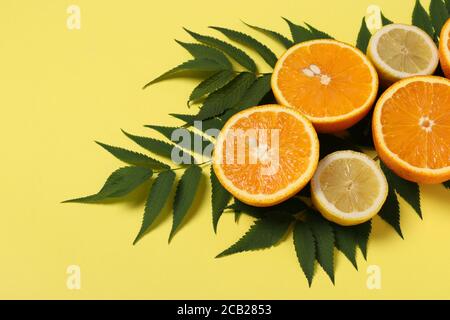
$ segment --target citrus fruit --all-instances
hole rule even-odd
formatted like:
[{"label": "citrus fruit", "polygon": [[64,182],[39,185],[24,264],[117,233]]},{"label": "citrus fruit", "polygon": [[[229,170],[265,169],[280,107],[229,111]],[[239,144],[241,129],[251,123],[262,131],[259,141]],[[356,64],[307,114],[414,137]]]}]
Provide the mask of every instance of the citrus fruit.
[{"label": "citrus fruit", "polygon": [[272,89],[279,104],[296,109],[306,116],[311,121],[318,132],[336,132],[349,128],[363,118],[369,111],[373,104],[377,94],[378,86],[378,78],[375,68],[363,53],[356,48],[334,40],[322,39],[300,43],[292,47],[280,58],[275,67],[272,77]]},{"label": "citrus fruit", "polygon": [[450,179],[450,80],[444,78],[432,76],[417,76],[400,81],[389,88],[380,98],[375,108],[373,118],[373,134],[375,146],[380,158],[387,166],[401,177],[408,180],[419,183],[441,183]]},{"label": "citrus fruit", "polygon": [[446,23],[444,25],[441,31],[440,38],[440,45],[439,47],[441,66],[444,73],[447,78],[450,78],[450,19],[448,19]]},{"label": "citrus fruit", "polygon": [[316,172],[311,181],[311,189],[312,201],[317,210],[327,219],[341,225],[346,226],[359,224],[369,220],[379,212],[387,197],[388,191],[388,187],[386,179],[378,164],[366,155],[362,153],[351,151],[338,151],[327,156],[320,161]]},{"label": "citrus fruit", "polygon": [[316,132],[309,120],[295,110],[277,105],[267,105],[247,109],[236,114],[227,121],[217,138],[213,158],[213,169],[220,183],[235,197],[245,203],[255,206],[265,207],[280,203],[298,193],[310,180],[317,166],[319,155],[319,143]]},{"label": "citrus fruit", "polygon": [[432,38],[423,30],[415,26],[399,24],[390,24],[380,29],[371,37],[368,47],[367,54],[375,66],[377,70],[383,85],[387,86],[399,80],[416,75],[429,75],[433,74],[437,67],[439,62],[439,57],[437,48]]}]

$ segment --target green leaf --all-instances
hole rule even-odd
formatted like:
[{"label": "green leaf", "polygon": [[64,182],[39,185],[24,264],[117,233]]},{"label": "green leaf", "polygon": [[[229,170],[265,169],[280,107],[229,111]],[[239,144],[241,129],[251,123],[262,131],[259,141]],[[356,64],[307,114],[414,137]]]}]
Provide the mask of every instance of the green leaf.
[{"label": "green leaf", "polygon": [[215,74],[201,82],[192,92],[189,98],[189,101],[195,101],[203,97],[212,93],[228,84],[235,76],[235,72],[231,70],[224,70]]},{"label": "green leaf", "polygon": [[127,150],[122,148],[116,147],[101,143],[96,141],[96,143],[102,147],[118,159],[126,163],[138,166],[142,166],[147,167],[158,170],[159,169],[168,169],[169,166],[159,161],[142,154],[132,151]]},{"label": "green leaf", "polygon": [[285,18],[282,18],[288,23],[294,43],[299,43],[310,40],[313,40],[314,38],[313,34],[306,28],[302,26],[293,23],[289,20]]},{"label": "green leaf", "polygon": [[380,12],[381,16],[382,24],[384,26],[391,24],[395,23],[389,19],[387,17],[386,18],[382,12]]},{"label": "green leaf", "polygon": [[447,11],[450,15],[450,0],[445,0],[445,4],[447,9]]},{"label": "green leaf", "polygon": [[196,120],[196,115],[184,114],[180,114],[170,113],[169,115],[183,121],[183,122],[191,124],[192,123]]},{"label": "green leaf", "polygon": [[355,233],[357,243],[359,247],[360,248],[364,258],[367,260],[367,251],[369,236],[371,232],[372,228],[372,223],[370,219],[369,221],[368,221],[364,223],[353,227],[353,229]]},{"label": "green leaf", "polygon": [[240,74],[226,86],[212,94],[207,97],[202,107],[196,117],[196,120],[203,120],[214,117],[220,115],[229,109],[235,106],[245,94],[248,88],[252,85],[255,80],[255,75],[251,73],[246,72]]},{"label": "green leaf", "polygon": [[275,40],[281,44],[287,49],[288,49],[293,46],[293,42],[281,34],[277,32],[263,28],[256,26],[248,24],[244,22],[248,27],[252,28],[257,31],[258,31]]},{"label": "green leaf", "polygon": [[[186,152],[178,147],[178,146],[161,141],[156,139],[145,137],[138,136],[130,134],[122,130],[123,133],[130,139],[143,148],[151,152],[166,158],[171,159],[172,157],[172,150],[176,149],[177,153],[183,154]],[[185,164],[190,164],[195,163],[194,158],[189,154],[189,163]]]},{"label": "green leaf", "polygon": [[450,181],[446,181],[448,182],[444,182],[443,185],[448,189],[450,189]]},{"label": "green leaf", "polygon": [[335,240],[334,236],[333,229],[328,221],[322,218],[318,212],[312,211],[307,222],[311,229],[316,240],[317,260],[329,277],[334,285],[334,246]]},{"label": "green leaf", "polygon": [[294,245],[297,257],[300,265],[308,281],[309,286],[311,287],[312,282],[314,274],[314,267],[316,256],[316,245],[314,237],[312,232],[310,228],[304,223],[298,220],[295,224],[293,234]]},{"label": "green leaf", "polygon": [[434,32],[432,23],[428,14],[420,2],[420,0],[416,0],[416,1],[412,17],[412,24],[420,28],[426,32],[433,38],[434,36]]},{"label": "green leaf", "polygon": [[173,223],[169,238],[169,242],[173,237],[193,203],[196,193],[198,189],[202,173],[201,167],[194,165],[188,167],[181,178],[178,184],[174,200],[173,209]]},{"label": "green leaf", "polygon": [[170,193],[176,176],[174,172],[169,170],[161,172],[155,180],[152,186],[146,202],[143,220],[140,230],[133,243],[133,245],[137,243],[143,236],[149,228],[153,223],[160,213],[168,199]]},{"label": "green leaf", "polygon": [[394,188],[396,192],[400,194],[400,195],[405,201],[411,205],[411,206],[419,216],[422,220],[422,215],[420,199],[420,192],[418,184],[403,179],[398,176],[393,172],[382,162],[380,162],[381,167],[387,179],[389,185]]},{"label": "green leaf", "polygon": [[343,253],[356,269],[358,269],[356,258],[356,253],[357,241],[354,230],[347,227],[343,227],[339,225],[333,224],[335,234],[336,244],[336,248]]},{"label": "green leaf", "polygon": [[311,33],[315,40],[316,39],[334,39],[333,37],[328,34],[324,32],[319,30],[312,26],[307,23],[305,23],[309,29]]},{"label": "green leaf", "polygon": [[431,0],[429,9],[430,13],[431,21],[433,25],[435,31],[435,35],[436,39],[440,36],[441,30],[443,26],[449,17],[449,14],[446,6],[442,0]]},{"label": "green leaf", "polygon": [[[193,152],[200,151],[196,153],[202,154],[203,150],[212,143],[210,141],[206,139],[205,139],[200,135],[192,131],[185,128],[182,129],[190,135],[190,139],[191,143],[190,148],[185,148],[188,150]],[[149,125],[144,126],[152,129],[160,133],[168,139],[172,141],[172,133],[175,131],[180,129],[180,127],[169,127],[163,126]],[[195,141],[201,142],[202,150],[196,150],[195,147]]]},{"label": "green leaf", "polygon": [[190,60],[170,70],[153,80],[146,84],[143,88],[144,89],[151,85],[166,79],[170,78],[183,72],[189,71],[206,72],[215,72],[225,69],[222,65],[213,60],[207,59],[197,59],[193,60]]},{"label": "green leaf", "polygon": [[216,48],[220,50],[232,58],[241,65],[248,70],[254,73],[258,71],[255,63],[245,52],[238,48],[233,46],[230,44],[221,40],[208,36],[201,35],[197,33],[191,31],[187,29],[184,30],[189,33],[193,38],[200,42]]},{"label": "green leaf", "polygon": [[226,122],[230,117],[239,112],[243,110],[253,106],[257,106],[261,101],[271,90],[271,74],[267,74],[258,78],[252,85],[244,94],[240,101],[236,105],[235,107],[226,111],[220,118]]},{"label": "green leaf", "polygon": [[220,27],[210,27],[220,32],[230,39],[248,47],[256,51],[263,59],[269,66],[274,67],[278,59],[276,55],[265,45],[260,42],[254,38],[244,33],[229,29]]},{"label": "green leaf", "polygon": [[223,252],[216,256],[216,258],[247,251],[259,250],[269,248],[280,242],[283,237],[287,232],[292,221],[284,216],[280,216],[275,214],[263,219],[257,220],[241,239]]},{"label": "green leaf", "polygon": [[275,212],[282,213],[286,213],[292,215],[302,212],[308,208],[306,204],[302,200],[298,198],[291,198],[280,204],[274,206],[268,207],[257,207],[251,206],[242,202],[235,198],[233,205],[228,206],[228,208],[238,212],[243,212],[247,214],[256,218],[263,218]]},{"label": "green leaf", "polygon": [[363,17],[359,33],[358,34],[356,46],[359,49],[363,52],[366,53],[369,41],[371,37],[371,34],[367,27],[365,19]]},{"label": "green leaf", "polygon": [[380,211],[379,216],[391,226],[393,227],[395,231],[399,234],[402,239],[403,236],[400,224],[400,211],[399,204],[397,199],[397,195],[392,187],[390,187],[386,201]]},{"label": "green leaf", "polygon": [[227,206],[231,198],[231,194],[221,185],[213,170],[211,165],[210,176],[212,191],[211,198],[212,206],[212,210],[213,226],[214,232],[217,232],[217,226],[220,218],[224,210]]},{"label": "green leaf", "polygon": [[199,59],[205,59],[212,60],[221,65],[225,69],[232,69],[232,65],[226,56],[220,51],[214,48],[205,45],[194,43],[185,43],[177,40],[175,41],[188,51],[194,58]]},{"label": "green leaf", "polygon": [[337,151],[348,150],[352,150],[358,152],[363,152],[359,147],[348,140],[341,138],[331,134],[319,134],[319,141],[321,142],[320,147],[320,157],[322,158],[329,154]]},{"label": "green leaf", "polygon": [[153,173],[151,169],[140,167],[125,167],[117,170],[110,175],[101,190],[96,194],[85,197],[64,201],[64,203],[92,203],[101,201],[112,198],[117,198],[122,197],[130,193],[147,180],[150,179]]}]

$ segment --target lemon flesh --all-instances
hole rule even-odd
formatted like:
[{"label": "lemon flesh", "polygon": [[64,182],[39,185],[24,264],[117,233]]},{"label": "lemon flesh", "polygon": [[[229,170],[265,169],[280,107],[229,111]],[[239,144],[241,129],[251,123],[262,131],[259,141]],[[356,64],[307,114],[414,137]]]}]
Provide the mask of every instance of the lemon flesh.
[{"label": "lemon flesh", "polygon": [[385,83],[390,84],[401,79],[417,75],[428,75],[433,74],[437,67],[439,59],[438,50],[435,44],[429,35],[417,27],[398,24],[391,24],[380,29],[370,40],[368,50],[368,55]]},{"label": "lemon flesh", "polygon": [[345,226],[358,224],[370,220],[373,216],[377,214],[386,200],[388,188],[386,179],[380,168],[374,161],[364,154],[351,151],[340,151],[329,155],[320,162],[316,173],[312,181],[312,197],[314,205],[326,219]]}]

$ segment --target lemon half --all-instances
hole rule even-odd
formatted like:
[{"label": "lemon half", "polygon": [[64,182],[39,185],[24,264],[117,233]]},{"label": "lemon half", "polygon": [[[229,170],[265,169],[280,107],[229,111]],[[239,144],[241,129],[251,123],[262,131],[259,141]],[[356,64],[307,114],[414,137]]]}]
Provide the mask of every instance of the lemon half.
[{"label": "lemon half", "polygon": [[388,192],[388,186],[386,178],[377,163],[370,158],[365,154],[352,151],[339,151],[329,155],[320,161],[316,172],[311,182],[312,200],[315,207],[327,219],[340,225],[347,226],[359,224],[369,220],[378,213],[386,200]]},{"label": "lemon half", "polygon": [[429,75],[433,74],[437,67],[439,62],[439,55],[438,50],[432,38],[425,32],[419,28],[414,26],[399,24],[391,24],[382,28],[371,37],[368,47],[367,55],[375,66],[383,83],[388,85],[405,78],[418,75]]}]

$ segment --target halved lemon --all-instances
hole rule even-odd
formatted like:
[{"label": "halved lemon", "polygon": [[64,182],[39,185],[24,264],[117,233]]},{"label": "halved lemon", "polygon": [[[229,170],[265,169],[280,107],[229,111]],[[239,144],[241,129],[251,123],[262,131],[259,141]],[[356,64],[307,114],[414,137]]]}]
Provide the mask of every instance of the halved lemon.
[{"label": "halved lemon", "polygon": [[319,155],[319,143],[317,135],[310,121],[305,117],[295,110],[277,105],[267,105],[247,109],[238,113],[229,119],[221,131],[216,142],[213,157],[213,169],[221,184],[235,197],[245,203],[255,206],[263,207],[275,205],[291,197],[300,191],[310,180],[314,173],[318,163]]},{"label": "halved lemon", "polygon": [[368,221],[379,212],[387,197],[388,191],[388,185],[385,177],[378,164],[365,154],[352,151],[338,151],[327,156],[320,161],[316,172],[312,179],[311,183],[312,201],[317,210],[327,219],[340,225],[347,226],[359,224]]},{"label": "halved lemon", "polygon": [[439,55],[438,50],[432,38],[423,30],[415,26],[399,24],[390,24],[382,28],[371,37],[368,47],[367,55],[375,66],[384,85],[389,85],[399,80],[413,76],[420,75],[429,75],[433,74],[437,67],[439,62]]}]

